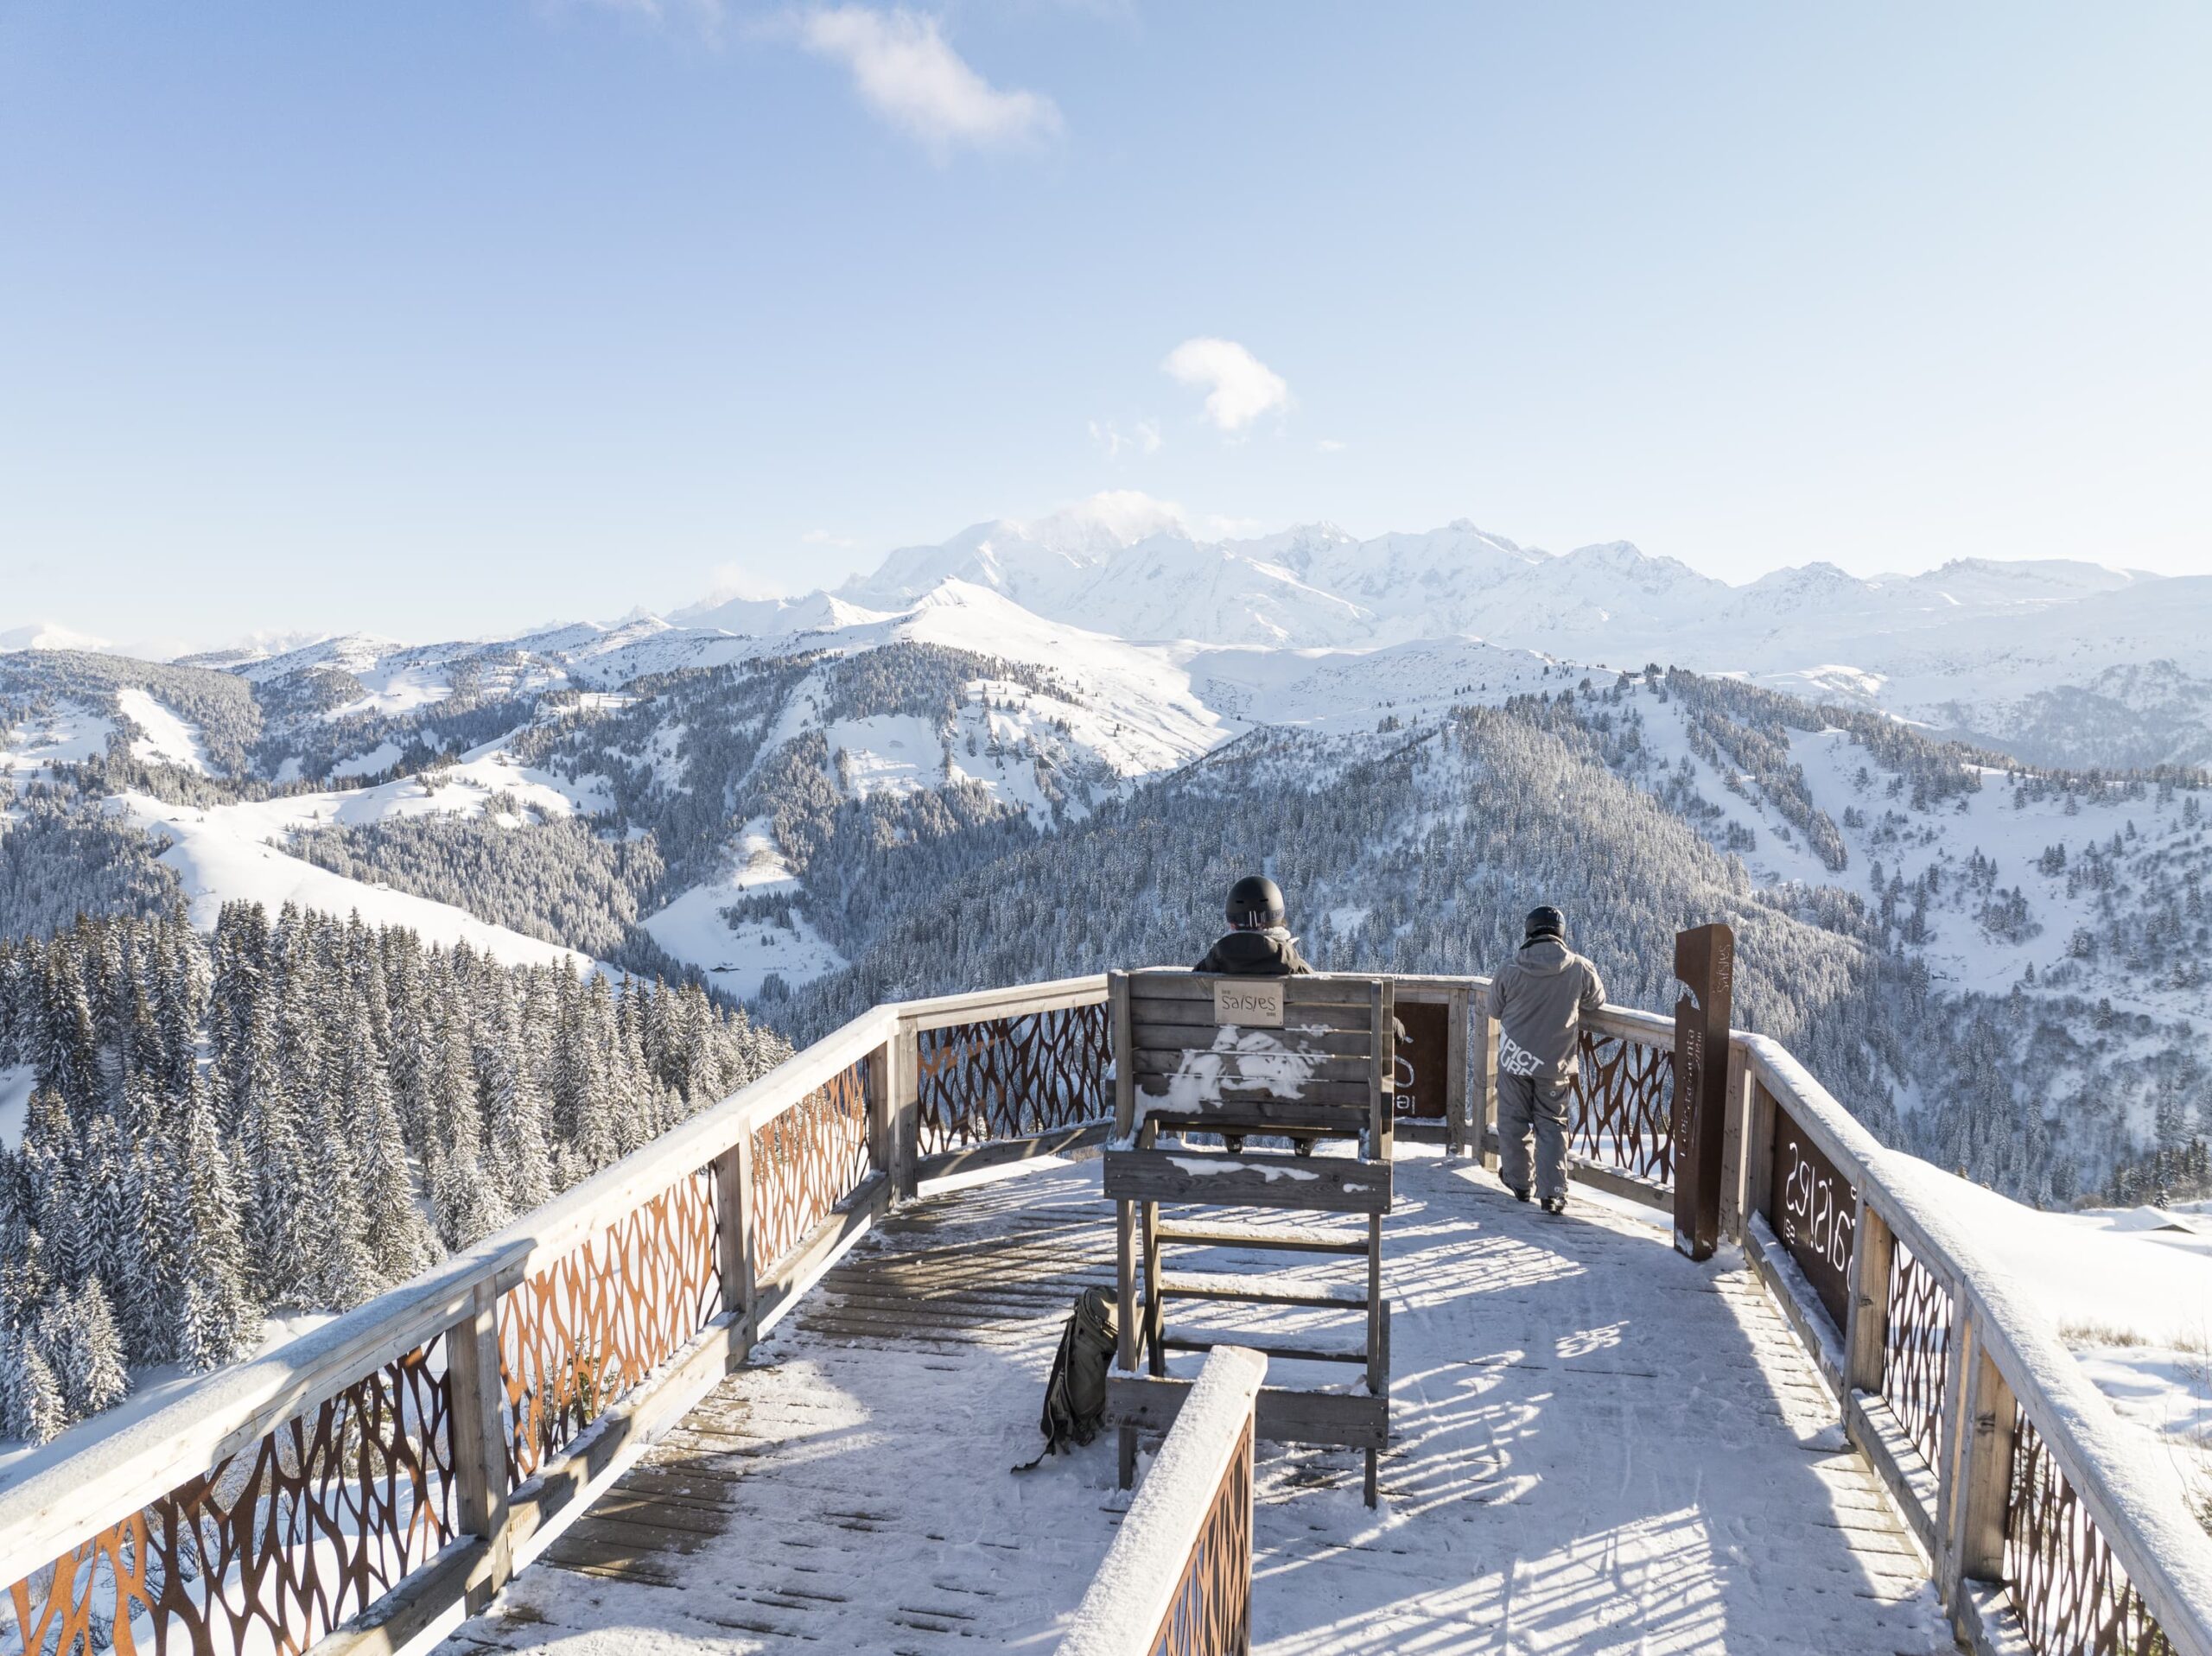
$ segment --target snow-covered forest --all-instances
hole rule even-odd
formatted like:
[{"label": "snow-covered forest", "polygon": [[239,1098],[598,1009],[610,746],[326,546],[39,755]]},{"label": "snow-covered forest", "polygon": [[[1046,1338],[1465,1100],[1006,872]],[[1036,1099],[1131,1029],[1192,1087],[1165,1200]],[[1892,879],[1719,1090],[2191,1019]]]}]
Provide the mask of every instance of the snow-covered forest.
[{"label": "snow-covered forest", "polygon": [[[402,650],[361,639],[166,666],[64,650],[0,655],[0,1063],[22,1124],[6,1168],[8,1430],[34,1432],[97,1404],[123,1367],[217,1361],[254,1340],[265,1311],[340,1307],[531,1204],[873,1000],[1198,955],[1232,877],[1262,865],[1287,887],[1307,952],[1332,968],[1482,972],[1501,961],[1533,903],[1558,902],[1620,1001],[1668,1006],[1672,932],[1726,917],[1740,936],[1739,1020],[1784,1039],[1882,1137],[2012,1196],[2052,1208],[2211,1195],[2212,1059],[2201,1024],[2212,868],[2206,776],[2186,767],[2064,771],[1942,736],[1872,708],[1662,666],[1599,669],[1463,638],[1333,652],[1141,645],[1068,628],[956,579],[895,615],[830,603],[788,636],[645,624]],[[334,1169],[312,1215],[291,1194],[308,1165]]]},{"label": "snow-covered forest", "polygon": [[509,967],[467,946],[427,947],[410,930],[233,901],[206,936],[175,912],[81,918],[45,937],[0,942],[0,1074],[26,1095],[19,1145],[0,1152],[0,1435],[37,1441],[118,1399],[135,1367],[213,1367],[258,1346],[267,1315],[347,1309],[493,1231],[781,1060],[784,1043],[692,986],[675,990],[543,966]]}]

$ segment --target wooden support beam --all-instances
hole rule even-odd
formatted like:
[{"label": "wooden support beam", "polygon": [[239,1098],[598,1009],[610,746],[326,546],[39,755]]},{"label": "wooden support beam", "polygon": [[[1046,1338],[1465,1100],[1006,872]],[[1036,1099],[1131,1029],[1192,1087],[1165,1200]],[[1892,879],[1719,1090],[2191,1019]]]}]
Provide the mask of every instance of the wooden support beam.
[{"label": "wooden support beam", "polygon": [[446,1360],[451,1411],[449,1428],[455,1492],[455,1521],[461,1531],[486,1544],[480,1566],[469,1574],[463,1599],[469,1615],[480,1613],[512,1575],[512,1545],[508,1520],[508,1447],[501,1408],[505,1401],[497,1319],[497,1296],[488,1284],[479,1284],[468,1316],[446,1330]]},{"label": "wooden support beam", "polygon": [[1966,1583],[2003,1580],[2005,1522],[2011,1489],[2016,1419],[2015,1398],[1983,1342],[1977,1338],[1963,1365],[1968,1376],[1967,1393],[1960,1412],[1959,1482],[1949,1506],[1951,1520],[1943,1565],[1942,1597],[1947,1604],[1957,1606]]},{"label": "wooden support beam", "polygon": [[1894,1246],[1894,1234],[1860,1189],[1858,1198],[1847,1327],[1844,1331],[1846,1391],[1880,1394],[1885,1377],[1886,1342]]},{"label": "wooden support beam", "polygon": [[1389,1162],[1248,1152],[1235,1156],[1198,1150],[1119,1150],[1109,1147],[1103,1157],[1103,1195],[1116,1201],[1190,1202],[1275,1209],[1381,1214],[1389,1209],[1393,1183]]},{"label": "wooden support beam", "polygon": [[[1389,1399],[1351,1393],[1323,1393],[1282,1387],[1262,1387],[1256,1396],[1255,1436],[1269,1442],[1306,1443],[1354,1449],[1380,1449],[1388,1445]],[[1144,1431],[1163,1432],[1171,1428],[1192,1385],[1188,1380],[1109,1375],[1106,1418],[1110,1423]]]},{"label": "wooden support beam", "polygon": [[755,1302],[753,1136],[749,1130],[713,1164],[719,1209],[717,1216],[717,1260],[724,1311],[732,1314],[742,1335],[742,1347],[734,1361],[741,1362],[749,1353],[751,1332],[754,1325]]},{"label": "wooden support beam", "polygon": [[1452,991],[1447,998],[1446,1109],[1446,1154],[1455,1158],[1465,1154],[1470,1137],[1469,1106],[1470,1090],[1468,1082],[1471,993],[1461,987]]}]

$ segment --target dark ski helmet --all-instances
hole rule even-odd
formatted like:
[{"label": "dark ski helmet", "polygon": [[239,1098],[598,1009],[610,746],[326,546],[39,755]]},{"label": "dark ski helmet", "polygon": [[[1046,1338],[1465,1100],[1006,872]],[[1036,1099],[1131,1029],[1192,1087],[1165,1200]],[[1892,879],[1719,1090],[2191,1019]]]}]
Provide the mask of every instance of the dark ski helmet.
[{"label": "dark ski helmet", "polygon": [[1237,880],[1231,887],[1226,904],[1226,917],[1232,928],[1253,930],[1285,923],[1287,911],[1282,892],[1272,879],[1262,875],[1249,875]]},{"label": "dark ski helmet", "polygon": [[1554,906],[1543,905],[1532,910],[1526,917],[1524,942],[1533,942],[1544,936],[1564,941],[1565,917],[1561,910]]}]

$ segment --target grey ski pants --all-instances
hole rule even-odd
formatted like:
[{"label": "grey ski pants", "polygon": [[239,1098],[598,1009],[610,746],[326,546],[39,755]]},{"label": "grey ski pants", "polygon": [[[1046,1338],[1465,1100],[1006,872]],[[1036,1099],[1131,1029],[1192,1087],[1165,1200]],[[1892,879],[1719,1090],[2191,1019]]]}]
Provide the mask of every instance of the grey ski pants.
[{"label": "grey ski pants", "polygon": [[[1534,1185],[1539,1200],[1567,1195],[1567,1127],[1572,1095],[1571,1083],[1535,1077],[1500,1075],[1497,1079],[1497,1125],[1501,1178],[1509,1187],[1523,1190]],[[1529,1139],[1533,1132],[1535,1145],[1535,1170],[1531,1177]]]}]

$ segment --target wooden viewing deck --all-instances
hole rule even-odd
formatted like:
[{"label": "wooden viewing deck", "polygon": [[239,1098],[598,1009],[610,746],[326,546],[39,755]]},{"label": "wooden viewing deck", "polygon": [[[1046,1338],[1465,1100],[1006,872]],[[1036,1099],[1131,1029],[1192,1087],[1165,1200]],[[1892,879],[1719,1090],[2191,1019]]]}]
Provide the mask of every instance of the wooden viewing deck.
[{"label": "wooden viewing deck", "polygon": [[[1921,1557],[1878,1481],[1837,1427],[1838,1403],[1740,1255],[1693,1266],[1649,1217],[1585,1200],[1563,1220],[1516,1202],[1470,1162],[1408,1149],[1389,1234],[1398,1378],[1377,1513],[1360,1505],[1357,1453],[1260,1446],[1253,1608],[1256,1648],[1268,1652],[1817,1650],[1826,1656],[1948,1651],[1952,1642]],[[600,1499],[444,1651],[936,1651],[1051,1647],[1104,1555],[1121,1508],[1111,1435],[1022,1477],[1007,1469],[1032,1454],[1040,1386],[1070,1300],[1084,1285],[1112,1283],[1114,1217],[1092,1161],[933,1196],[904,1208],[830,1271],[787,1323]],[[1220,1313],[1214,1325],[1244,1336],[1306,1329],[1315,1313],[1254,1306]]]},{"label": "wooden viewing deck", "polygon": [[[1936,1652],[1955,1637],[1981,1656],[2212,1656],[2212,1549],[2174,1467],[2139,1450],[2003,1257],[1906,1158],[1885,1149],[1776,1041],[1727,1025],[1709,980],[1684,1024],[1610,1006],[1588,1020],[1570,1134],[1582,1199],[1563,1220],[1513,1202],[1473,1156],[1494,1114],[1497,1036],[1476,976],[1367,979],[1368,999],[1411,1025],[1414,1077],[1443,1078],[1442,1150],[1373,1131],[1391,1068],[1369,1050],[1368,1109],[1357,1169],[1141,1143],[1108,1154],[1174,1203],[1170,1376],[1198,1380],[1117,1380],[1116,1405],[1173,1428],[1132,1497],[1120,1488],[1116,1432],[1022,1477],[1058,1325],[1078,1287],[1115,1280],[1116,1216],[1096,1163],[1040,1158],[1100,1144],[1133,1090],[1113,1056],[1128,1044],[1128,977],[1096,976],[871,1007],[751,1085],[415,1280],[103,1434],[72,1435],[0,1483],[0,1655],[391,1656],[443,1635],[449,1647],[620,1651],[1058,1649],[1076,1656],[1405,1652]],[[1276,1183],[1348,1198],[1307,1219],[1342,1243],[1258,1259],[1202,1206]],[[1363,1450],[1284,1445],[1319,1413],[1371,1418],[1374,1408],[1313,1393],[1372,1384],[1389,1395],[1376,1510],[1363,1504]],[[1211,1012],[1139,1053],[1170,1094],[1259,1024]],[[1326,1103],[1351,1095],[1342,1058],[1325,1052]]]}]

